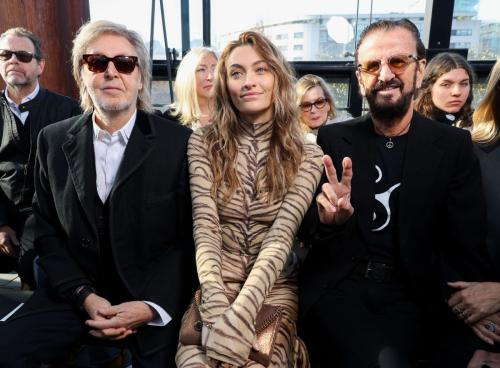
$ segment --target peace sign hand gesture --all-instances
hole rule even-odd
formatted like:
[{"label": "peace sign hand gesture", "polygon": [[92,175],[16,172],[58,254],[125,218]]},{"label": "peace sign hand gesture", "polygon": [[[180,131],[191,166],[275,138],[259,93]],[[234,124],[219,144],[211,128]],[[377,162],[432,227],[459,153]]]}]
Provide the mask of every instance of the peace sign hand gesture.
[{"label": "peace sign hand gesture", "polygon": [[350,201],[351,195],[351,182],[353,174],[352,169],[352,162],[350,158],[345,157],[342,163],[343,169],[342,178],[338,183],[336,171],[330,156],[324,155],[323,160],[328,181],[322,185],[322,193],[318,195],[316,199],[318,207],[320,222],[327,226],[341,225],[347,222],[352,215],[354,211]]}]

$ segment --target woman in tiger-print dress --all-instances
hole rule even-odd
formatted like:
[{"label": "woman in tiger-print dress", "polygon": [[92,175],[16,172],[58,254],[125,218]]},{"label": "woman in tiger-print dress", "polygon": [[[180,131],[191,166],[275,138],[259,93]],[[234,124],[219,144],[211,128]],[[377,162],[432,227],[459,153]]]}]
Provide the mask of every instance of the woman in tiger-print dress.
[{"label": "woman in tiger-print dress", "polygon": [[[221,56],[216,72],[212,124],[193,133],[189,142],[188,151],[193,209],[197,264],[202,293],[201,318],[204,324],[202,331],[202,346],[179,344],[176,360],[178,367],[262,367],[248,358],[251,349],[256,349],[255,328],[256,316],[262,305],[282,306],[285,311],[277,337],[270,367],[309,367],[307,350],[297,335],[297,277],[299,260],[291,250],[294,236],[313,197],[322,172],[322,151],[316,144],[307,142],[302,138],[294,98],[294,72],[276,47],[261,34],[246,31],[235,41],[229,44]],[[228,298],[236,298],[232,305],[228,302]]]}]

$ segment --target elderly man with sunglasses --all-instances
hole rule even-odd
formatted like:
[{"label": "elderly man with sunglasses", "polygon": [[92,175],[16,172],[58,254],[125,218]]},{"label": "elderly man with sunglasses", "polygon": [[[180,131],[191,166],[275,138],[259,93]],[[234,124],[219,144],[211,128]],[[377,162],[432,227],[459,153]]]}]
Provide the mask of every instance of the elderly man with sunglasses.
[{"label": "elderly man with sunglasses", "polygon": [[[181,319],[197,284],[187,161],[187,142],[192,130],[154,115],[149,92],[151,62],[141,36],[123,26],[106,21],[95,21],[82,26],[74,40],[73,55],[73,73],[79,87],[84,114],[46,128],[40,133],[35,182],[36,192],[33,206],[36,223],[35,245],[40,254],[39,265],[47,273],[47,280],[21,308],[0,327],[0,367],[38,367],[43,363],[53,362],[62,357],[85,336],[92,339],[121,340],[132,352],[133,367],[174,367]],[[29,340],[21,340],[16,336],[28,330]]]},{"label": "elderly man with sunglasses", "polygon": [[81,113],[78,101],[52,92],[41,87],[38,81],[44,70],[45,60],[39,39],[35,35],[23,28],[12,28],[0,35],[0,74],[6,84],[6,89],[0,93],[0,272],[18,271],[22,282],[22,289],[32,289],[37,287],[33,272],[33,261],[36,255],[33,245],[33,232],[34,224],[31,204],[34,193],[34,170],[38,133],[45,126]]},{"label": "elderly man with sunglasses", "polygon": [[[327,367],[367,368],[372,367],[412,367],[421,356],[423,324],[431,326],[432,336],[426,336],[427,343],[435,348],[428,338],[440,336],[438,342],[447,342],[436,358],[439,367],[466,367],[476,347],[485,346],[473,333],[446,311],[445,296],[453,291],[445,283],[464,279],[477,281],[488,279],[490,266],[485,256],[485,202],[482,190],[479,162],[472,152],[472,144],[469,132],[433,122],[413,111],[414,96],[422,80],[425,64],[425,49],[416,26],[404,19],[397,21],[380,21],[372,24],[363,31],[355,55],[360,92],[368,102],[371,113],[356,119],[319,128],[318,141],[324,152],[325,175],[317,196],[302,224],[299,234],[300,240],[313,245],[302,268],[299,291],[300,320],[311,355]],[[445,336],[437,334],[443,329]]]}]

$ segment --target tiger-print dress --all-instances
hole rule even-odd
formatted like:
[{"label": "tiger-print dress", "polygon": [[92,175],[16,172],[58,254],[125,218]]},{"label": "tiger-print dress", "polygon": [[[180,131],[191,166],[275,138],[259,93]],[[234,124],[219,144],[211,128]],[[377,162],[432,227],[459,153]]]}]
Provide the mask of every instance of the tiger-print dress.
[{"label": "tiger-print dress", "polygon": [[[207,356],[237,367],[261,367],[261,365],[248,359],[254,334],[256,316],[262,304],[284,307],[285,311],[277,338],[270,367],[310,367],[306,348],[297,335],[296,327],[298,314],[298,258],[291,250],[295,234],[312,200],[323,170],[321,149],[314,143],[304,141],[305,152],[299,172],[294,182],[295,187],[289,189],[284,197],[269,203],[257,195],[256,181],[265,164],[265,158],[268,153],[272,122],[253,124],[241,122],[244,132],[238,141],[237,173],[241,185],[227,204],[222,202],[225,189],[219,190],[216,202],[211,196],[213,173],[203,138],[203,128],[192,134],[188,146],[188,156],[193,210],[197,268],[202,292],[201,316],[204,323],[214,325],[210,330],[205,325],[202,332],[203,346],[179,346],[176,359],[179,368],[209,367]],[[232,305],[228,303],[227,295],[236,299]]]}]

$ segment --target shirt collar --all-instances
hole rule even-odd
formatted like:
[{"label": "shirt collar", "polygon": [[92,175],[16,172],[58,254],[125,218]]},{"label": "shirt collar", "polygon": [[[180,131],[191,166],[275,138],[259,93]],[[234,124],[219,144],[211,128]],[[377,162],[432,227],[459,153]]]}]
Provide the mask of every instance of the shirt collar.
[{"label": "shirt collar", "polygon": [[[118,134],[123,140],[125,145],[127,144],[131,134],[133,128],[135,124],[137,113],[137,108],[127,123],[119,130],[114,133],[114,134]],[[93,129],[94,134],[93,135],[93,143],[98,138],[101,131],[106,132],[109,136],[109,133],[101,129],[97,124],[95,120],[95,111],[92,115]]]},{"label": "shirt collar", "polygon": [[[21,104],[23,104],[34,99],[38,93],[40,89],[39,83],[37,83],[36,87],[33,92],[29,94],[29,95],[22,99]],[[18,106],[15,102],[10,99],[8,95],[8,88],[6,88],[5,91],[5,96],[9,104],[13,104],[17,106]]]}]

